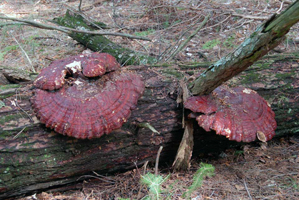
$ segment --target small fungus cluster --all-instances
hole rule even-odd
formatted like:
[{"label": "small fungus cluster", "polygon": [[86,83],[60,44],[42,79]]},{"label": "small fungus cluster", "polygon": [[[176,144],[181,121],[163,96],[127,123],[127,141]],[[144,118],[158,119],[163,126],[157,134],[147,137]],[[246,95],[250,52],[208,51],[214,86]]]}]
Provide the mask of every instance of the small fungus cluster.
[{"label": "small fungus cluster", "polygon": [[131,72],[122,72],[119,65],[113,56],[105,53],[83,54],[52,62],[49,67],[43,69],[37,78],[34,82],[35,89],[34,95],[31,99],[33,108],[42,123],[59,133],[81,139],[100,137],[104,134],[108,134],[112,131],[121,127],[123,123],[127,121],[131,113],[131,110],[136,108],[137,102],[144,90],[144,84],[140,76]]},{"label": "small fungus cluster", "polygon": [[230,88],[224,86],[220,86],[213,91],[210,95],[202,96],[195,96],[188,98],[184,104],[185,108],[189,109],[193,112],[188,116],[196,119],[200,127],[203,127],[206,131],[215,130],[217,134],[226,136],[230,140],[234,140],[240,142],[248,142],[255,141],[257,137],[261,141],[265,142],[271,139],[275,134],[275,130],[277,126],[274,118],[275,114],[271,109],[269,103],[260,96],[254,91],[250,89],[242,87]]}]

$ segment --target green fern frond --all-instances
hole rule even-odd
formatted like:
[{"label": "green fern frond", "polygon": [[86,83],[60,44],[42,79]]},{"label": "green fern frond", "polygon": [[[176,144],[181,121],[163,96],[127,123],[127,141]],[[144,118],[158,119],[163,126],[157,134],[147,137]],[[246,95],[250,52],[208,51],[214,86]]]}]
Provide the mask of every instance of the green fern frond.
[{"label": "green fern frond", "polygon": [[213,176],[214,174],[215,167],[213,165],[209,164],[202,163],[201,162],[200,167],[196,172],[193,178],[193,182],[191,186],[189,187],[187,192],[184,193],[182,197],[187,197],[188,199],[191,195],[193,191],[194,192],[197,188],[201,187],[203,182],[204,178],[208,176],[209,177]]}]

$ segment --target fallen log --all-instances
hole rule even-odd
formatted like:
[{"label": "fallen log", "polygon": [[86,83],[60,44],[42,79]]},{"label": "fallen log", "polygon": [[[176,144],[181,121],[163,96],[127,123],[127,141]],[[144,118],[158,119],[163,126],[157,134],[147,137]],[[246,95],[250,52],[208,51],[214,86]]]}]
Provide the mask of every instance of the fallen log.
[{"label": "fallen log", "polygon": [[[129,121],[120,129],[98,139],[86,140],[79,140],[58,134],[39,123],[32,110],[29,100],[32,94],[32,84],[17,85],[13,84],[0,86],[0,98],[3,103],[0,109],[0,199],[27,194],[56,187],[75,182],[83,175],[91,174],[94,170],[99,174],[103,174],[127,170],[141,165],[147,161],[154,161],[159,147],[164,146],[159,162],[173,161],[183,134],[182,123],[183,109],[176,101],[180,93],[179,80],[184,77],[199,73],[198,65],[192,65],[161,67],[129,66],[128,68],[142,75],[145,81],[146,89],[138,104],[137,109],[133,111]],[[241,85],[253,89],[270,102],[275,113],[278,127],[275,133],[279,136],[291,133],[295,134],[299,132],[299,108],[298,104],[299,80],[298,54],[293,54],[261,60],[238,76],[230,80],[229,85]],[[227,139],[212,132],[207,133],[197,127],[194,133],[195,139],[194,156],[199,153],[220,151],[227,147],[241,144],[229,141]],[[147,122],[160,133],[154,133],[148,128],[143,128]]]},{"label": "fallen log", "polygon": [[[145,54],[140,52],[137,52],[127,48],[125,48],[113,42],[106,37],[101,35],[83,34],[85,33],[72,32],[69,36],[79,42],[83,44],[90,49],[94,51],[98,51],[108,53],[115,57],[121,65],[129,65],[148,64],[152,64],[157,62],[156,58]],[[55,18],[52,22],[62,26],[70,28],[87,30],[89,31],[96,30],[92,24],[86,22],[82,16],[78,13],[68,10],[63,17]]]}]

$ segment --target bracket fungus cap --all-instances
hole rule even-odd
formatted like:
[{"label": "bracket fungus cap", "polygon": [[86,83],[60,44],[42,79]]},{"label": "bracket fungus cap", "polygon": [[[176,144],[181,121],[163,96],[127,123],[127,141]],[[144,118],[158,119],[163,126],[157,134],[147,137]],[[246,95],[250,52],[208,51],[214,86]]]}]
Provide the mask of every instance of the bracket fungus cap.
[{"label": "bracket fungus cap", "polygon": [[101,53],[96,52],[88,54],[84,54],[73,56],[63,59],[53,61],[48,67],[43,69],[34,82],[34,86],[41,89],[46,90],[52,90],[61,88],[65,84],[66,78],[65,80],[66,75],[72,76],[78,74],[83,73],[84,76],[89,77],[95,77],[103,75],[107,72],[114,71],[120,68],[120,64],[116,60],[114,57],[106,53]]},{"label": "bracket fungus cap", "polygon": [[114,71],[121,67],[119,63],[118,63],[114,57],[109,54],[105,53],[98,54],[98,53],[94,54],[92,54],[90,59],[87,59],[82,62],[83,68],[83,72],[84,76],[89,77],[95,77],[100,76],[106,73],[107,72]]},{"label": "bracket fungus cap", "polygon": [[[117,68],[119,68],[119,64],[113,67],[106,63],[105,67],[109,72],[97,78],[90,78],[83,75],[65,78],[65,82],[58,90],[55,86],[51,91],[48,87],[39,87],[34,91],[34,95],[31,99],[32,106],[38,118],[48,127],[53,129],[59,133],[81,139],[101,137],[104,134],[108,134],[112,131],[121,127],[124,122],[126,122],[130,115],[132,110],[136,108],[138,100],[143,93],[144,89],[144,84],[140,76],[132,72],[114,71]],[[55,78],[47,79],[48,72],[43,72],[44,80],[53,81]],[[89,56],[88,63],[94,60]],[[43,82],[43,85],[50,85],[46,82]],[[62,71],[66,68],[64,67]]]},{"label": "bracket fungus cap", "polygon": [[[277,126],[275,119],[275,115],[267,101],[265,100],[254,91],[250,89],[242,87],[230,88],[224,86],[220,86],[213,91],[210,95],[202,96],[195,96],[188,98],[184,104],[185,108],[189,109],[194,112],[199,114],[196,118],[199,126],[203,127],[206,131],[215,130],[217,134],[226,136],[230,140],[248,142],[255,141],[257,137],[264,142],[272,139],[275,134],[275,130]],[[190,117],[194,117],[194,114],[191,114]]]}]

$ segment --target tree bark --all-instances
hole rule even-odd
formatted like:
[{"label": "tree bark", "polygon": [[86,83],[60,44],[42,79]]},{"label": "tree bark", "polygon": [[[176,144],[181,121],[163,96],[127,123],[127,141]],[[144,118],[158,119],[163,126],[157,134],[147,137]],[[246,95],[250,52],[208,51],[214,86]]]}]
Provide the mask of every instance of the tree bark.
[{"label": "tree bark", "polygon": [[[164,146],[160,158],[161,163],[173,161],[183,134],[182,123],[182,107],[177,104],[177,98],[180,93],[179,79],[192,74],[196,74],[201,70],[193,69],[199,65],[163,67],[129,66],[129,68],[142,75],[145,81],[146,89],[143,96],[139,101],[137,109],[133,111],[129,121],[120,129],[98,139],[88,140],[80,140],[71,138],[58,134],[39,123],[32,110],[29,99],[32,94],[31,84],[19,85],[14,84],[10,85],[0,86],[0,97],[5,106],[0,108],[0,199],[12,197],[60,186],[77,181],[80,176],[90,174],[94,171],[101,174],[127,170],[135,167],[135,163],[139,166],[148,161],[154,161],[159,147]],[[231,80],[228,84],[233,85],[242,85],[253,89],[270,102],[275,113],[278,127],[275,133],[279,136],[289,133],[295,134],[299,132],[298,116],[299,110],[298,102],[299,82],[299,69],[298,64],[299,54],[295,55],[284,55],[280,57],[268,58],[258,62],[251,68]],[[232,142],[212,132],[207,133],[195,126],[194,135],[194,154],[218,151],[233,145],[240,145],[240,143]],[[149,122],[160,134],[154,133],[149,129],[137,124]]]}]

